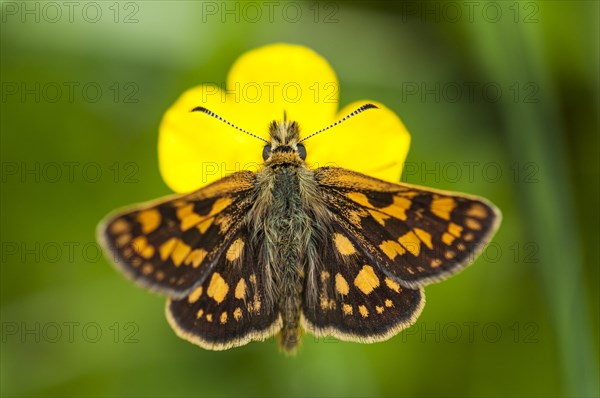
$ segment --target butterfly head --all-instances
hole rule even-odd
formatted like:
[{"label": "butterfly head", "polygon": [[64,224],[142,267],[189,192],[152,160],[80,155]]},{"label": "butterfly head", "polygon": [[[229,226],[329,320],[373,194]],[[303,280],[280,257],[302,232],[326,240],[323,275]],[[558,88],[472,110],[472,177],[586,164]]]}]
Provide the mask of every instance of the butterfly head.
[{"label": "butterfly head", "polygon": [[273,121],[269,127],[271,142],[264,147],[263,152],[263,159],[267,163],[278,163],[283,162],[290,163],[296,163],[304,161],[306,157],[306,150],[303,144],[299,144],[299,127],[297,122],[284,120],[285,121]]}]

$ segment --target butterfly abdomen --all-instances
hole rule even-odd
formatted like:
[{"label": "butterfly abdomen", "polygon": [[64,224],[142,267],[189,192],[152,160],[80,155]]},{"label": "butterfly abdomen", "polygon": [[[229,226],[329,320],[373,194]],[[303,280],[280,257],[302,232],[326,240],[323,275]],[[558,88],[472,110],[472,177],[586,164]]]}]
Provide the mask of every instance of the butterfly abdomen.
[{"label": "butterfly abdomen", "polygon": [[251,212],[252,221],[248,225],[259,226],[253,233],[255,242],[259,247],[261,267],[266,275],[264,279],[268,285],[265,289],[266,293],[265,302],[270,303],[281,316],[282,326],[278,339],[280,347],[284,352],[293,352],[300,342],[300,318],[306,269],[309,262],[308,256],[314,241],[313,236],[314,232],[312,219],[305,195],[305,176],[308,171],[295,165],[264,169],[259,178],[259,194]]},{"label": "butterfly abdomen", "polygon": [[282,350],[286,352],[292,352],[297,346],[300,340],[299,327],[302,299],[304,256],[307,241],[310,234],[310,221],[302,206],[297,167],[279,167],[273,174],[272,202],[271,213],[268,217],[268,231],[270,246],[267,250],[272,251],[275,261],[271,266],[276,296],[276,303],[283,321],[282,329],[279,338],[279,343]]}]

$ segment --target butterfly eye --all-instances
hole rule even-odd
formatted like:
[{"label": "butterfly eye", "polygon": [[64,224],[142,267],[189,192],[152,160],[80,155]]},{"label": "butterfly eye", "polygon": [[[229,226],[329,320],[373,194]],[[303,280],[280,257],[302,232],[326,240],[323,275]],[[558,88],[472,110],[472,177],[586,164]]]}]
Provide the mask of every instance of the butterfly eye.
[{"label": "butterfly eye", "polygon": [[262,153],[263,159],[263,160],[267,160],[271,153],[271,145],[269,144],[265,146],[264,145],[263,151],[263,155]]},{"label": "butterfly eye", "polygon": [[302,144],[298,144],[297,146],[297,150],[299,155],[302,160],[305,160],[306,158],[306,149],[304,145]]}]

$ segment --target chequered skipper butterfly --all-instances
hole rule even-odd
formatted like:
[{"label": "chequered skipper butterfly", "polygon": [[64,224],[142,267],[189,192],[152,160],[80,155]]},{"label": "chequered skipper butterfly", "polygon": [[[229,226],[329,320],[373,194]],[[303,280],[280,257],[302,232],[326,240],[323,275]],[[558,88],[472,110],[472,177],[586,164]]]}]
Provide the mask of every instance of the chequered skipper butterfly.
[{"label": "chequered skipper butterfly", "polygon": [[402,184],[390,183],[341,168],[323,167],[312,170],[305,165],[306,150],[302,141],[374,106],[368,103],[339,121],[300,140],[298,125],[295,121],[273,121],[270,126],[269,142],[230,123],[201,106],[194,109],[216,118],[243,132],[267,142],[263,152],[264,166],[257,173],[246,171],[236,172],[194,192],[136,206],[109,216],[99,225],[98,236],[107,252],[114,254],[117,267],[141,286],[168,296],[166,311],[169,322],[179,336],[207,349],[222,350],[277,335],[280,348],[286,353],[293,352],[299,344],[302,329],[319,336],[331,335],[345,341],[372,342],[386,340],[414,323],[424,307],[424,286],[446,278],[469,265],[490,239],[499,225],[500,213],[496,207],[482,198]]}]

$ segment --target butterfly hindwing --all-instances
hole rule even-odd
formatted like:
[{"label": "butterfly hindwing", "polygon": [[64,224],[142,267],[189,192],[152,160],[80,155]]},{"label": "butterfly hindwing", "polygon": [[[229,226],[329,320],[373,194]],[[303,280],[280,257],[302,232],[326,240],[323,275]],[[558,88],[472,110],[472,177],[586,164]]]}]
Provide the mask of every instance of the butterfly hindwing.
[{"label": "butterfly hindwing", "polygon": [[472,262],[496,230],[500,219],[500,213],[495,207],[483,199],[451,192],[438,191],[404,184],[393,184],[344,169],[334,168],[320,168],[315,171],[315,175],[326,198],[326,203],[336,219],[348,233],[354,243],[359,246],[370,260],[385,265],[383,269],[388,275],[395,276],[405,287],[419,287],[445,278],[457,272]]},{"label": "butterfly hindwing", "polygon": [[251,172],[239,172],[231,175],[190,194],[179,195],[151,203],[139,205],[110,216],[99,225],[98,232],[99,240],[112,256],[113,262],[127,275],[139,284],[152,290],[177,298],[185,297],[198,284],[204,280],[214,264],[240,228],[242,218],[251,204],[248,192],[253,188],[255,175]]},{"label": "butterfly hindwing", "polygon": [[[345,341],[372,342],[386,340],[414,323],[421,312],[425,301],[424,291],[420,289],[413,289],[401,286],[398,281],[384,273],[378,264],[368,258],[353,244],[349,235],[340,225],[335,225],[334,231],[327,241],[324,260],[325,268],[316,274],[312,285],[308,279],[305,291],[303,314],[304,327],[317,336],[331,335]],[[318,294],[315,301],[310,299],[311,288]],[[306,304],[314,301],[313,305]]]},{"label": "butterfly hindwing", "polygon": [[281,327],[281,318],[273,303],[269,304],[266,298],[264,274],[258,266],[255,251],[251,244],[245,226],[236,235],[219,259],[212,271],[201,285],[197,287],[185,298],[177,300],[168,299],[166,311],[170,324],[179,336],[207,349],[220,350],[242,345],[252,340],[263,340],[277,333]]}]

